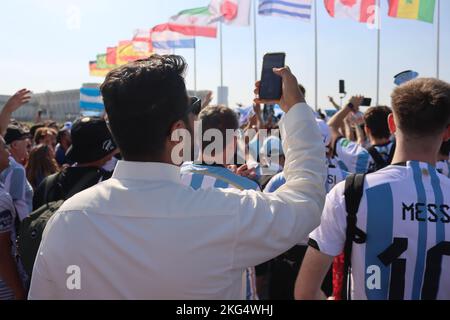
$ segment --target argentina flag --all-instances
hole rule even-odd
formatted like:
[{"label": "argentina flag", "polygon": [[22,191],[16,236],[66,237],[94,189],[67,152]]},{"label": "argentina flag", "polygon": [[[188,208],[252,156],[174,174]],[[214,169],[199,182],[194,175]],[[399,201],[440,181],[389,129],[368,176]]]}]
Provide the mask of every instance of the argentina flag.
[{"label": "argentina flag", "polygon": [[99,88],[90,88],[84,87],[80,89],[80,108],[83,115],[87,115],[100,114],[104,111],[104,106],[102,96]]},{"label": "argentina flag", "polygon": [[276,16],[292,18],[307,21],[311,21],[312,4],[312,0],[260,0],[258,9],[259,15],[272,16]]}]

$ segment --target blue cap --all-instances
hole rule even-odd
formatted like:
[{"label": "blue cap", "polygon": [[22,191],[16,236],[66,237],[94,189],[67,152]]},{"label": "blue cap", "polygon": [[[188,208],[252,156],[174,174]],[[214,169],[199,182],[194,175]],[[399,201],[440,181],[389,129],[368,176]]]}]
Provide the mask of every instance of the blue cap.
[{"label": "blue cap", "polygon": [[394,83],[398,86],[417,78],[420,75],[417,72],[410,70],[399,73],[395,76],[394,77]]}]

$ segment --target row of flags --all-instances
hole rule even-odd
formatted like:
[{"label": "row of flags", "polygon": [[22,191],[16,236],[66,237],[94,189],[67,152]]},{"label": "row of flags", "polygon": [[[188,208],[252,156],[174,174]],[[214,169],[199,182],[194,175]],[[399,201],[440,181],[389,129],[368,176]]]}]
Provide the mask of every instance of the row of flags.
[{"label": "row of flags", "polygon": [[[156,26],[150,29],[142,29],[136,30],[131,40],[121,41],[114,47],[107,48],[106,53],[97,55],[97,59],[90,62],[90,75],[104,77],[109,71],[118,66],[149,56],[154,53],[164,54],[169,53],[171,49],[186,48],[195,48],[195,37],[201,37],[216,38],[218,22],[231,26],[250,26],[250,21],[252,0],[212,0],[208,6],[185,10],[170,18],[168,22]],[[364,23],[375,23],[375,17],[377,0],[324,0],[325,7],[330,16],[336,18],[347,18]],[[258,14],[264,16],[276,16],[306,21],[311,21],[313,0],[258,0]],[[436,0],[387,0],[389,5],[389,16],[395,18],[413,19],[433,23]]]}]

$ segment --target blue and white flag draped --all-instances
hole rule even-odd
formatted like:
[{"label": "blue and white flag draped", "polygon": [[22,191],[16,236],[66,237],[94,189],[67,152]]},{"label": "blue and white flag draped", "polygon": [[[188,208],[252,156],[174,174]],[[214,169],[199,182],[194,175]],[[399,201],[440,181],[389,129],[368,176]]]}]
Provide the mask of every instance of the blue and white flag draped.
[{"label": "blue and white flag draped", "polygon": [[305,21],[310,21],[312,13],[312,0],[260,0],[258,9],[259,15],[272,16],[276,16],[293,18]]}]

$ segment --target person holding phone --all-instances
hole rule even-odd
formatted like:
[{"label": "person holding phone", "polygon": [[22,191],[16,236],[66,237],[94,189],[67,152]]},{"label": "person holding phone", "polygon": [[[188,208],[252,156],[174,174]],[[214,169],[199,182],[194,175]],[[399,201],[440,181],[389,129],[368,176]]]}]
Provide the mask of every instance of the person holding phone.
[{"label": "person holding phone", "polygon": [[[252,190],[217,189],[213,188],[196,190],[183,184],[180,177],[180,170],[171,154],[181,142],[172,140],[172,134],[179,129],[192,134],[196,117],[186,91],[184,75],[187,66],[183,58],[175,55],[153,55],[147,59],[129,63],[110,72],[101,88],[112,134],[120,149],[124,160],[118,163],[112,178],[78,194],[66,201],[48,222],[34,267],[29,299],[184,299],[188,300],[243,299],[242,278],[244,270],[269,260],[292,247],[318,226],[325,197],[326,166],[323,160],[324,148],[313,112],[300,92],[296,78],[287,67],[272,70],[282,81],[282,95],[279,100],[266,102],[280,104],[286,114],[280,125],[286,153],[286,186],[271,195]],[[81,270],[79,285],[71,289],[66,286],[68,275],[61,271],[75,265]],[[255,92],[259,93],[261,83],[257,83]],[[258,97],[255,102],[266,103]],[[146,144],[135,137],[146,139]]]}]

